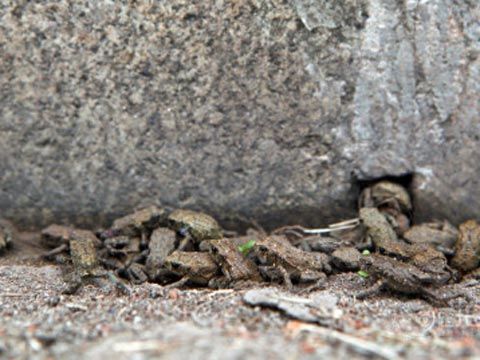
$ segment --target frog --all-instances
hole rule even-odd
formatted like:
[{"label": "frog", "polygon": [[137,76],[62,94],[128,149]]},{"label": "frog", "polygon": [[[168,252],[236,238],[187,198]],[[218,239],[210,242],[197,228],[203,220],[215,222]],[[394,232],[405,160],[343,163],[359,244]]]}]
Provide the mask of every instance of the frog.
[{"label": "frog", "polygon": [[85,284],[91,282],[106,289],[106,282],[101,280],[107,280],[108,285],[114,283],[115,287],[125,293],[130,293],[129,289],[111,272],[105,270],[100,267],[97,256],[95,243],[92,238],[87,235],[87,232],[78,231],[69,233],[69,248],[73,269],[64,276],[67,286],[62,292],[66,294],[74,294]]},{"label": "frog", "polygon": [[399,257],[407,260],[410,257],[411,253],[408,248],[408,244],[399,238],[384,214],[378,209],[374,207],[366,207],[360,209],[359,216],[366,230],[366,235],[371,241],[375,249],[380,252],[385,254]]},{"label": "frog", "polygon": [[88,239],[88,241],[94,244],[95,248],[99,248],[101,244],[100,240],[96,237],[94,233],[88,230],[75,228],[67,226],[55,224],[54,223],[41,231],[41,237],[40,241],[41,245],[51,249],[41,256],[46,259],[51,259],[56,255],[68,251],[70,246],[70,242],[72,238],[79,238],[77,237]]},{"label": "frog", "polygon": [[169,227],[176,231],[183,239],[177,249],[181,251],[187,248],[188,245],[197,245],[202,241],[208,239],[219,239],[223,237],[222,230],[217,221],[212,217],[204,213],[185,209],[177,209],[168,216]]},{"label": "frog", "polygon": [[165,259],[174,251],[177,245],[177,241],[175,232],[167,228],[157,228],[151,234],[148,246],[149,250],[149,253],[146,260],[146,273],[151,281],[157,281],[163,275],[163,267]]},{"label": "frog", "polygon": [[455,254],[451,260],[451,266],[463,273],[466,273],[475,269],[480,266],[480,225],[474,220],[469,220],[459,225],[459,233],[455,247]]},{"label": "frog", "polygon": [[13,224],[9,221],[5,219],[0,219],[0,253],[6,250],[11,247],[17,235],[17,232]]},{"label": "frog", "polygon": [[181,287],[187,284],[203,286],[210,286],[212,280],[220,274],[220,269],[211,254],[204,252],[186,252],[176,250],[166,257],[164,263],[164,267],[172,273],[181,279],[168,285],[167,288]]},{"label": "frog", "polygon": [[326,276],[325,272],[331,272],[331,268],[328,255],[321,253],[315,253],[307,252],[297,248],[291,244],[285,236],[277,235],[273,235],[257,240],[254,246],[254,253],[260,265],[259,268],[261,275],[269,280],[273,280],[282,279],[283,283],[289,290],[293,290],[293,282],[299,283],[308,283],[315,282],[315,284],[308,289],[322,288],[326,280]]},{"label": "frog", "polygon": [[369,288],[356,293],[356,299],[362,299],[377,294],[384,289],[407,295],[418,296],[426,300],[434,306],[447,306],[449,300],[460,297],[464,297],[469,301],[473,300],[468,294],[461,292],[446,294],[439,293],[439,288],[447,283],[448,279],[443,276],[426,272],[421,270],[411,263],[406,263],[388,256],[379,254],[362,255],[360,262],[360,267],[368,276],[377,281]]},{"label": "frog", "polygon": [[458,235],[458,230],[446,220],[444,221],[434,221],[413,226],[403,234],[403,238],[410,244],[428,244],[433,246],[438,250],[448,256],[453,256],[455,252],[455,245]]},{"label": "frog", "polygon": [[228,238],[222,238],[224,239],[208,240],[202,241],[202,249],[208,248],[214,259],[214,260],[220,268],[225,278],[217,280],[218,287],[224,287],[243,284],[245,285],[251,282],[261,282],[262,278],[258,270],[253,261],[239,251],[239,242]]},{"label": "frog", "polygon": [[148,238],[152,230],[165,224],[166,220],[166,212],[165,210],[154,205],[145,207],[123,217],[116,219],[108,230],[101,232],[100,237],[104,239],[120,236],[134,237],[139,236],[141,239],[141,244],[142,248],[146,248],[148,243]]}]

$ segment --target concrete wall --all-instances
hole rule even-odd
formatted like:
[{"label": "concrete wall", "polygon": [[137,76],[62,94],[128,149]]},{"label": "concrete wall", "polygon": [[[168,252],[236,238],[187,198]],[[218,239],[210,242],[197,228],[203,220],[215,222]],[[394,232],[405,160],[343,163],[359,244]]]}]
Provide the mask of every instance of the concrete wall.
[{"label": "concrete wall", "polygon": [[343,1],[309,0],[278,1],[274,0],[59,1],[14,1],[1,1],[0,16],[0,214],[26,226],[40,226],[52,222],[71,222],[83,225],[103,223],[142,204],[155,203],[167,206],[203,209],[225,220],[238,214],[255,216],[268,225],[298,222],[317,225],[354,215],[358,181],[391,175],[415,174],[412,185],[418,219],[446,216],[455,222],[480,214],[480,6],[478,1],[348,0]]}]

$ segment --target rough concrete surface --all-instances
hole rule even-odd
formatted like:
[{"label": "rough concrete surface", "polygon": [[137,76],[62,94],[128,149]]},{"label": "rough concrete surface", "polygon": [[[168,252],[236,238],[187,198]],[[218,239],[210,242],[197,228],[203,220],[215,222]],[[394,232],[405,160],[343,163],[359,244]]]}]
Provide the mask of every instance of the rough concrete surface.
[{"label": "rough concrete surface", "polygon": [[472,0],[357,0],[335,1],[318,0],[160,1],[49,1],[3,0],[0,5],[0,203],[1,214],[27,226],[39,226],[52,222],[73,222],[80,225],[103,223],[144,203],[203,209],[224,220],[238,213],[258,218],[266,226],[297,222],[316,225],[353,215],[359,180],[413,174],[412,187],[418,220],[446,216],[455,223],[478,214],[480,209],[480,31],[480,2]]}]

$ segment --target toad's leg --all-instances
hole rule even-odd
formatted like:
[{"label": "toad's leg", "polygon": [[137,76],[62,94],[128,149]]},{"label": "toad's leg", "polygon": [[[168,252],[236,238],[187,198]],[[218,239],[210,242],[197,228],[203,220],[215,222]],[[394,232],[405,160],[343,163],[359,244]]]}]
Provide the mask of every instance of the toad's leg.
[{"label": "toad's leg", "polygon": [[238,233],[237,231],[229,230],[223,230],[223,233],[224,237],[230,238],[233,237],[238,237]]},{"label": "toad's leg", "polygon": [[93,284],[98,287],[104,291],[108,292],[112,291],[112,284],[115,289],[124,295],[131,295],[131,290],[125,283],[119,279],[115,273],[111,271],[106,271],[96,275],[92,275],[90,279]]},{"label": "toad's leg", "polygon": [[137,263],[134,263],[126,269],[126,273],[127,273],[129,279],[135,284],[140,284],[144,283],[148,281],[148,277],[143,266]]},{"label": "toad's leg", "polygon": [[141,249],[146,249],[148,248],[148,244],[149,240],[148,236],[145,230],[142,230],[141,232],[141,236],[140,245]]},{"label": "toad's leg", "polygon": [[112,270],[116,270],[120,269],[124,267],[123,263],[116,259],[106,258],[102,257],[99,257],[99,262],[104,268]]},{"label": "toad's leg", "polygon": [[258,269],[263,277],[270,281],[279,281],[283,280],[284,285],[290,290],[292,290],[293,286],[289,275],[287,271],[281,266],[268,266],[262,265],[264,266],[259,266]]},{"label": "toad's leg", "polygon": [[117,275],[110,271],[107,271],[105,275],[108,280],[115,285],[116,288],[122,293],[126,295],[130,295],[131,291],[129,287],[117,277]]},{"label": "toad's leg", "polygon": [[273,266],[264,265],[260,265],[259,267],[258,265],[258,269],[263,278],[269,281],[279,281],[281,276],[279,273],[279,269]]},{"label": "toad's leg", "polygon": [[55,255],[59,254],[68,249],[68,245],[67,244],[63,244],[41,255],[42,258],[47,260],[51,258]]},{"label": "toad's leg", "polygon": [[184,251],[185,248],[190,244],[193,239],[192,238],[188,233],[181,241],[177,249],[179,251]]},{"label": "toad's leg", "polygon": [[188,281],[190,279],[186,276],[185,276],[179,280],[175,282],[165,286],[166,289],[177,288],[183,287]]},{"label": "toad's leg", "polygon": [[145,261],[149,253],[149,252],[148,248],[147,250],[143,250],[143,251],[133,256],[125,263],[125,267],[130,267],[132,264],[137,263],[141,263]]},{"label": "toad's leg", "polygon": [[289,291],[291,291],[293,288],[292,282],[291,281],[290,276],[284,267],[280,266],[277,267],[281,274],[282,275],[284,284]]},{"label": "toad's leg", "polygon": [[463,297],[468,303],[472,304],[476,304],[476,299],[466,292],[464,291],[459,291],[453,292],[449,294],[441,294],[431,289],[423,288],[422,291],[422,296],[433,305],[439,307],[448,307],[448,301],[456,298]]},{"label": "toad's leg", "polygon": [[303,274],[302,273],[300,280],[300,282],[308,282],[315,281],[315,283],[300,291],[300,294],[309,293],[316,290],[324,289],[327,278],[326,274],[322,272],[315,272],[311,274],[313,275],[307,275],[305,278]]},{"label": "toad's leg", "polygon": [[364,299],[371,296],[378,294],[381,290],[385,288],[385,284],[383,280],[378,280],[375,284],[368,288],[364,290],[360,291],[355,294],[356,299]]},{"label": "toad's leg", "polygon": [[230,287],[230,285],[232,285],[230,280],[225,276],[221,276],[223,277],[215,277],[209,280],[208,284],[207,286],[212,289],[225,289]]},{"label": "toad's leg", "polygon": [[82,279],[80,275],[74,271],[71,272],[64,277],[65,282],[65,286],[63,290],[62,291],[63,294],[69,295],[73,295],[81,288],[82,284]]},{"label": "toad's leg", "polygon": [[258,287],[260,283],[258,281],[246,279],[247,280],[240,280],[233,283],[230,287],[234,289],[235,290],[244,290],[246,289]]},{"label": "toad's leg", "polygon": [[170,271],[164,268],[156,268],[154,269],[149,271],[149,273],[147,270],[147,274],[149,277],[150,281],[160,283],[165,283],[165,281],[171,273]]}]

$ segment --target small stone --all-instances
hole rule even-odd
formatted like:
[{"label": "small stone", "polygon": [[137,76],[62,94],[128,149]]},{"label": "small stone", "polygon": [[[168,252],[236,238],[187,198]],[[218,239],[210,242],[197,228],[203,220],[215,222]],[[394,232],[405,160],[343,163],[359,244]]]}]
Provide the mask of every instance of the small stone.
[{"label": "small stone", "polygon": [[156,289],[150,289],[149,294],[149,298],[153,299],[157,299],[157,298],[161,297],[161,293]]},{"label": "small stone", "polygon": [[288,317],[303,321],[317,323],[324,325],[331,324],[334,319],[338,318],[342,315],[342,311],[337,306],[338,298],[332,294],[327,292],[316,293],[313,297],[302,297],[274,288],[264,288],[262,289],[254,289],[246,292],[243,297],[244,302],[253,306],[259,306],[278,309],[284,313]]},{"label": "small stone", "polygon": [[53,296],[49,296],[51,297],[47,298],[47,304],[52,307],[53,307],[57,306],[60,302],[61,300],[60,296],[55,295]]}]

